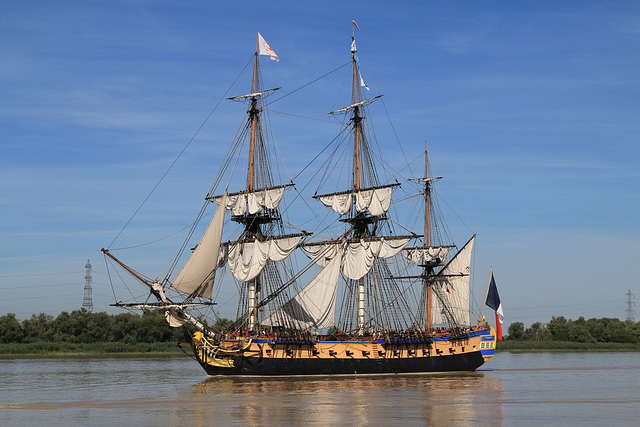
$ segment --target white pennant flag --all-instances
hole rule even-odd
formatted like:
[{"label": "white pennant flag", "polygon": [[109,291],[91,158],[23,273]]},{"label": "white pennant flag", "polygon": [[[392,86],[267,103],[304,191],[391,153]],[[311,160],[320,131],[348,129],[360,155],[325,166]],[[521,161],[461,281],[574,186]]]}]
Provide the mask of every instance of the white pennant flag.
[{"label": "white pennant flag", "polygon": [[258,51],[259,55],[265,55],[269,56],[271,60],[279,61],[279,57],[277,55],[264,39],[258,31]]},{"label": "white pennant flag", "polygon": [[360,83],[362,87],[364,87],[367,91],[371,91],[370,90],[364,81],[361,75],[360,77]]}]

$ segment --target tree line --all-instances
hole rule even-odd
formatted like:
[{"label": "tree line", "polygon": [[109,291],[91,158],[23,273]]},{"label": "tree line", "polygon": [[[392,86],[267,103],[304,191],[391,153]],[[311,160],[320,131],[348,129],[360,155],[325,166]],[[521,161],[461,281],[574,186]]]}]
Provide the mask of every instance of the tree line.
[{"label": "tree line", "polygon": [[[82,309],[69,312],[62,312],[56,317],[44,313],[34,314],[28,319],[20,321],[13,312],[0,317],[0,344],[17,343],[40,343],[44,342],[59,343],[86,344],[116,342],[128,344],[147,343],[176,342],[184,339],[184,328],[171,328],[166,321],[162,310],[143,311],[141,316],[128,312],[112,315],[102,312],[95,313]],[[576,320],[567,319],[562,316],[554,316],[549,323],[536,322],[526,329],[522,322],[511,323],[504,339],[518,341],[556,341],[590,343],[640,343],[640,322],[625,321],[615,318],[587,319],[580,317]],[[226,329],[232,322],[227,319],[221,319],[212,327],[216,330]]]},{"label": "tree line", "polygon": [[60,343],[87,344],[111,342],[119,342],[128,344],[147,343],[174,342],[179,341],[184,335],[184,328],[171,328],[165,319],[163,311],[159,310],[144,311],[141,316],[128,312],[112,315],[102,312],[95,313],[83,309],[70,312],[62,312],[56,317],[43,313],[33,314],[31,318],[21,321],[17,319],[13,312],[0,317],[0,343],[41,343],[45,342]]},{"label": "tree line", "polygon": [[553,316],[549,323],[534,322],[529,328],[525,328],[523,322],[516,322],[511,324],[508,329],[508,334],[504,339],[523,341],[558,341],[588,343],[640,343],[640,322],[625,321],[615,318],[593,318],[586,320],[582,316],[575,320],[567,319],[562,316]]}]

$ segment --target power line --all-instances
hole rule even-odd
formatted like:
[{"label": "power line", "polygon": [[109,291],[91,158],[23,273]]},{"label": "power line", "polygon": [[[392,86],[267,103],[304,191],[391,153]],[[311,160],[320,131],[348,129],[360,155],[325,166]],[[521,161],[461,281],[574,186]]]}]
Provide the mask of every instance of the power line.
[{"label": "power line", "polygon": [[[48,284],[35,285],[13,286],[7,286],[9,287],[1,286],[0,285],[0,289],[4,290],[13,289],[37,288],[47,288],[61,286],[76,286],[78,282],[75,282],[71,283]],[[108,286],[108,283],[101,282],[97,283],[92,282],[92,284],[95,284],[104,286]]]},{"label": "power line", "polygon": [[[36,273],[26,274],[4,275],[0,275],[0,278],[10,278],[31,277],[40,276],[63,275],[77,275],[83,273],[79,271],[63,272],[52,272]],[[92,274],[101,274],[106,275],[106,272],[96,271],[92,270]]]},{"label": "power line", "polygon": [[615,302],[620,302],[620,299],[610,300],[585,303],[574,304],[552,305],[537,306],[517,307],[513,307],[509,310],[523,310],[540,309],[553,308],[566,307],[581,306],[596,305],[600,305],[604,303]]},{"label": "power line", "polygon": [[11,278],[20,277],[41,276],[55,275],[70,274],[79,274],[79,271],[75,271],[71,272],[64,272],[42,273],[23,274],[15,275],[0,275],[0,278]]}]

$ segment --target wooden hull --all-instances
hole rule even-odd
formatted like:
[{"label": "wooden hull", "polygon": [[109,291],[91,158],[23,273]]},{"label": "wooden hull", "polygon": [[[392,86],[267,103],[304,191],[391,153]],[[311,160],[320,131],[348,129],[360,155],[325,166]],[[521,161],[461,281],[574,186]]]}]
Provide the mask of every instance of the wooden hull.
[{"label": "wooden hull", "polygon": [[379,338],[368,342],[358,341],[293,341],[246,338],[226,340],[216,347],[208,347],[208,343],[200,337],[194,339],[194,351],[197,359],[208,375],[311,375],[415,373],[458,371],[474,371],[495,353],[495,332],[490,328],[470,332],[461,337],[432,337],[428,339],[413,339],[387,340]]}]

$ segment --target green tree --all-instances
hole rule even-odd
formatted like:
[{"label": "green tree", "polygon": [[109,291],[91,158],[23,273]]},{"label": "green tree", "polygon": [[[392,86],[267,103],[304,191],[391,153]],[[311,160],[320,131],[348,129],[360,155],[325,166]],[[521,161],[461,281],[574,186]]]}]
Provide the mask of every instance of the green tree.
[{"label": "green tree", "polygon": [[525,330],[525,334],[524,339],[527,340],[543,341],[544,340],[551,340],[551,334],[543,323],[539,322],[534,322],[530,327]]},{"label": "green tree", "polygon": [[640,342],[640,322],[636,322],[628,321],[626,322],[630,332],[633,336],[635,340],[634,342]]},{"label": "green tree", "polygon": [[596,339],[592,336],[584,323],[578,322],[569,322],[567,330],[568,341],[577,342],[596,342]]},{"label": "green tree", "polygon": [[104,312],[97,313],[89,313],[88,319],[86,327],[81,336],[81,342],[88,343],[105,342],[109,341],[111,325],[111,316]]},{"label": "green tree", "polygon": [[547,327],[551,335],[553,341],[569,341],[569,329],[567,320],[562,316],[553,316]]},{"label": "green tree", "polygon": [[147,342],[151,343],[156,342],[163,342],[170,341],[173,337],[173,332],[165,318],[164,311],[160,310],[145,310],[142,315],[140,326],[139,339],[143,342]]},{"label": "green tree", "polygon": [[64,311],[57,316],[53,322],[52,326],[54,333],[54,341],[60,341],[69,342],[71,336],[70,315],[68,312]]},{"label": "green tree", "polygon": [[233,321],[229,319],[225,318],[219,318],[214,324],[212,327],[212,330],[218,332],[229,330],[233,324]]},{"label": "green tree", "polygon": [[611,331],[607,330],[607,325],[604,319],[598,319],[592,318],[586,321],[586,325],[591,335],[599,342],[611,342]]},{"label": "green tree", "polygon": [[23,329],[20,321],[16,318],[16,314],[12,313],[8,313],[8,314],[4,316],[0,316],[0,343],[19,343],[23,341]]},{"label": "green tree", "polygon": [[510,340],[520,340],[524,339],[524,331],[525,333],[524,324],[521,322],[514,322],[509,326],[508,331],[508,337],[506,337]]},{"label": "green tree", "polygon": [[24,342],[33,342],[52,341],[54,336],[53,321],[53,316],[43,313],[37,315],[33,314],[30,319],[27,319],[22,322],[22,326],[24,335]]},{"label": "green tree", "polygon": [[140,326],[141,320],[140,316],[135,315],[131,313],[123,313],[116,315],[112,318],[109,339],[109,341],[120,342],[124,342],[130,344],[134,344],[138,342],[138,335],[140,331]]}]

